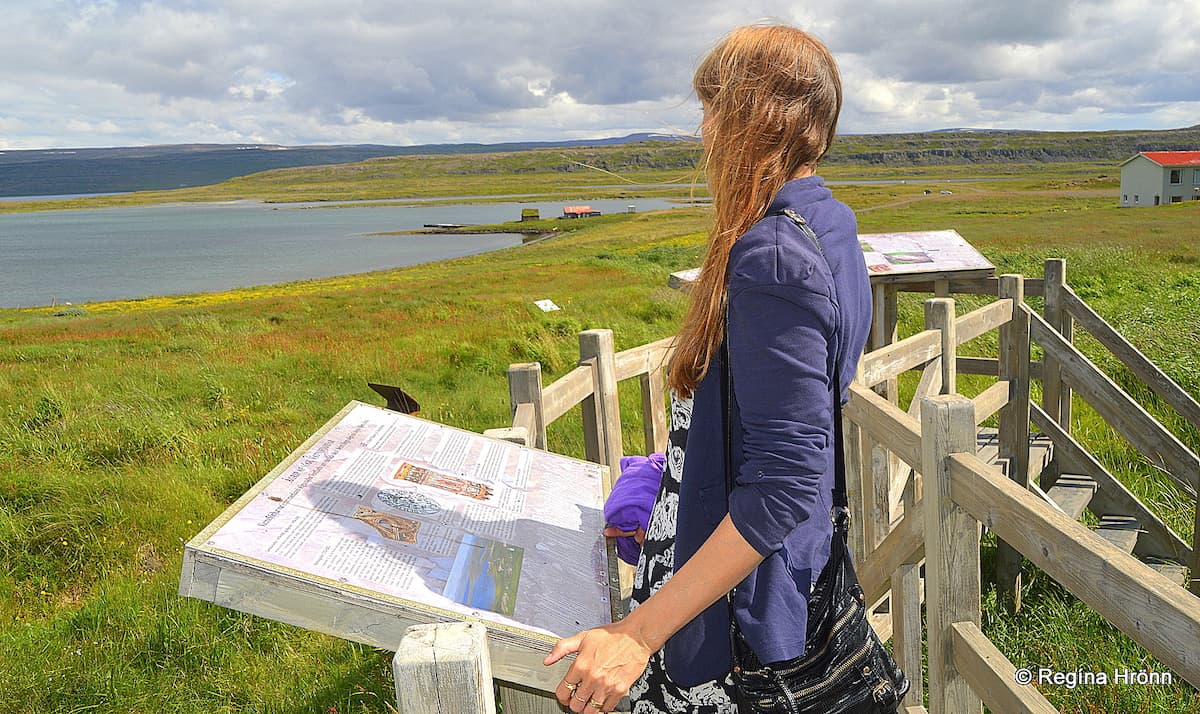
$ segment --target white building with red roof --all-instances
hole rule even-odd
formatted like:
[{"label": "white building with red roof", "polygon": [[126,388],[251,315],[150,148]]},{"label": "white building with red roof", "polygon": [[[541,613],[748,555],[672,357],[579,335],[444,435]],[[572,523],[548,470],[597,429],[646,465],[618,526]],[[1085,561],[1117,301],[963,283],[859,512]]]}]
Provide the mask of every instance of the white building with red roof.
[{"label": "white building with red roof", "polygon": [[1152,151],[1140,153],[1121,164],[1121,206],[1154,206],[1191,200],[1200,200],[1200,151]]}]

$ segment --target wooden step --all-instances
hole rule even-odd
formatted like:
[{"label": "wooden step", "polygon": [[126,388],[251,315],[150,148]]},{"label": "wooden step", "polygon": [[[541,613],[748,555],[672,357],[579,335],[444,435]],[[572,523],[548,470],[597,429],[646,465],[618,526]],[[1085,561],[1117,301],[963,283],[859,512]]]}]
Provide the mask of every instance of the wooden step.
[{"label": "wooden step", "polygon": [[[1030,440],[1029,473],[1031,478],[1036,480],[1053,458],[1053,445],[1051,440],[1048,436],[1038,433],[1031,433]],[[977,457],[988,464],[997,466],[1007,474],[1007,464],[999,462],[999,443],[998,430],[990,427],[983,427],[977,433]]]},{"label": "wooden step", "polygon": [[1078,519],[1091,501],[1097,489],[1097,484],[1090,476],[1079,474],[1061,474],[1053,487],[1046,493],[1071,519]]},{"label": "wooden step", "polygon": [[1187,567],[1181,564],[1167,560],[1157,561],[1152,559],[1145,562],[1149,567],[1178,585],[1185,587],[1187,586]]},{"label": "wooden step", "polygon": [[1127,516],[1106,514],[1101,517],[1095,533],[1108,540],[1111,544],[1127,553],[1132,553],[1140,531],[1140,526],[1134,518]]}]

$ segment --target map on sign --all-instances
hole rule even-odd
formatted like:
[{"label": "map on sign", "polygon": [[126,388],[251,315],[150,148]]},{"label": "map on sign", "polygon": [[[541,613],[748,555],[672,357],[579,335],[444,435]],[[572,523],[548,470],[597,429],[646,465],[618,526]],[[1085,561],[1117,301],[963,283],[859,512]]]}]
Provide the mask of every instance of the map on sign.
[{"label": "map on sign", "polygon": [[[919,280],[924,273],[969,273],[994,271],[994,266],[959,234],[953,230],[936,231],[871,234],[859,234],[859,240],[868,271],[872,277],[893,276],[912,276],[912,280]],[[695,268],[671,273],[670,287],[685,287],[698,280],[700,269]]]},{"label": "map on sign", "polygon": [[872,275],[904,273],[915,274],[933,272],[994,269],[993,265],[954,230],[875,234],[861,234],[859,240],[868,270]]},{"label": "map on sign", "polygon": [[521,446],[353,401],[314,437],[189,544],[189,549],[232,558],[334,586],[410,601],[429,608],[553,636],[565,636],[612,620],[608,548],[603,537],[602,466]]}]

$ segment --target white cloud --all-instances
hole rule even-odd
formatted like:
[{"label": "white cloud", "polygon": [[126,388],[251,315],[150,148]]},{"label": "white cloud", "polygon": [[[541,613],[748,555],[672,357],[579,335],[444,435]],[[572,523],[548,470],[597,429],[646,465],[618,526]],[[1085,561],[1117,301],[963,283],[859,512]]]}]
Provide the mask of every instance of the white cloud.
[{"label": "white cloud", "polygon": [[841,64],[847,102],[840,128],[845,132],[906,131],[955,126],[1041,128],[1162,128],[1194,124],[1200,87],[1200,16],[1184,3],[1153,4],[1147,0],[1082,0],[1052,4],[1034,0],[869,0],[795,4],[669,0],[646,4],[629,0],[519,1],[484,5],[472,0],[320,0],[119,0],[93,1],[9,0],[5,24],[21,28],[0,42],[0,147],[73,146],[206,141],[297,143],[411,143],[524,140],[613,135],[633,131],[694,130],[699,113],[688,95],[694,65],[716,38],[735,25],[771,16],[806,27],[827,41]]}]

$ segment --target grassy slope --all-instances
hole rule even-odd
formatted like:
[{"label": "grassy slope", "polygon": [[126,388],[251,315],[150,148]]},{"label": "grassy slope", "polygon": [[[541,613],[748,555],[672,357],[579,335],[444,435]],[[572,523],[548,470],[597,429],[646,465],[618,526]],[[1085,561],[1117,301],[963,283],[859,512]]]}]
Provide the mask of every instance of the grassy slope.
[{"label": "grassy slope", "polygon": [[[380,401],[364,386],[367,380],[401,384],[422,402],[426,417],[477,431],[507,421],[506,365],[515,361],[541,361],[550,381],[574,365],[578,330],[612,327],[620,350],[673,333],[684,301],[664,284],[668,271],[698,264],[703,240],[704,212],[689,210],[625,217],[529,246],[469,258],[372,274],[208,295],[89,306],[85,316],[57,318],[44,311],[0,311],[0,703],[11,711],[384,711],[392,688],[386,654],[175,596],[182,544],[348,400]],[[1113,195],[1094,197],[1095,167],[1061,168],[1051,175],[1018,171],[1018,180],[949,185],[954,194],[925,196],[921,184],[847,187],[840,195],[859,210],[863,232],[955,227],[1004,270],[1039,275],[1043,257],[1066,256],[1072,285],[1194,394],[1200,395],[1195,354],[1200,354],[1200,279],[1194,243],[1200,205],[1118,210]],[[1005,616],[989,590],[984,627],[1018,666],[1140,668],[1146,655],[1042,576],[1031,573],[1025,614]],[[1193,691],[1186,686],[1049,689],[1060,709],[1083,712],[1200,711]],[[1137,454],[1104,434],[1098,420],[1081,409],[1077,430],[1169,514],[1172,524],[1186,536],[1191,533],[1184,500],[1158,481]],[[550,428],[553,450],[581,455],[578,417],[568,417]],[[920,301],[905,298],[902,330],[916,330]],[[628,398],[626,444],[637,444],[635,399]],[[529,304],[546,296],[565,309],[544,315]],[[504,188],[554,183],[536,173]],[[1192,448],[1200,446],[1196,432],[1178,427]]]}]

